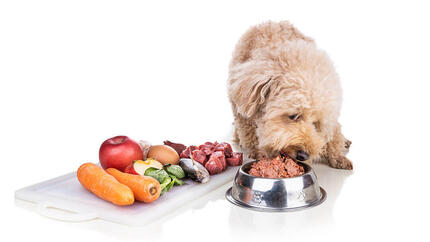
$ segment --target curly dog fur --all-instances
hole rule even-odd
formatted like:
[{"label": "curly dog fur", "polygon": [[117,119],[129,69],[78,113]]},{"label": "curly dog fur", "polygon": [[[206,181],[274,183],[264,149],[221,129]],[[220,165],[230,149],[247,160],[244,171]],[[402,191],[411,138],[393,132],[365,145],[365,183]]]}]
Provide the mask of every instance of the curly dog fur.
[{"label": "curly dog fur", "polygon": [[308,162],[315,161],[326,161],[331,167],[346,169],[352,169],[352,162],[345,157],[351,142],[345,138],[341,132],[341,126],[338,121],[341,106],[342,94],[339,78],[331,61],[326,53],[318,48],[312,39],[305,36],[287,21],[277,23],[268,22],[252,27],[242,36],[235,48],[229,70],[228,92],[235,119],[234,141],[249,152],[251,158],[272,157],[284,152],[295,159]]}]

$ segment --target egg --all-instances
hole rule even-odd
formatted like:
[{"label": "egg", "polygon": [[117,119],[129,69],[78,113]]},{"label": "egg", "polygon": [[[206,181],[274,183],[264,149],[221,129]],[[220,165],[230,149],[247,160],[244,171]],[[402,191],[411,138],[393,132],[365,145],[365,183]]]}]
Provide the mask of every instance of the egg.
[{"label": "egg", "polygon": [[164,165],[168,164],[172,164],[177,165],[179,162],[179,156],[177,152],[172,148],[168,146],[164,145],[156,145],[151,147],[150,148],[148,152],[147,157],[148,158],[152,158],[160,162]]}]

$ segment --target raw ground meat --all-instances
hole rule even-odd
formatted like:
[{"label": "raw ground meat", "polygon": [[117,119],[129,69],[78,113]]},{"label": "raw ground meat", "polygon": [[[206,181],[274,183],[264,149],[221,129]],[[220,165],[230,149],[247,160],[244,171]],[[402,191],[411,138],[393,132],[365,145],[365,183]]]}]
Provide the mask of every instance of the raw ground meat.
[{"label": "raw ground meat", "polygon": [[291,177],[299,176],[304,174],[304,168],[296,163],[295,161],[290,158],[286,158],[288,159],[285,159],[285,168],[290,176]]},{"label": "raw ground meat", "polygon": [[249,174],[255,176],[269,178],[289,178],[305,174],[304,173],[304,168],[296,163],[291,158],[287,157],[278,156],[273,159],[264,158],[259,161],[252,164]]},{"label": "raw ground meat", "polygon": [[232,157],[226,158],[227,165],[230,166],[237,166],[242,165],[243,159],[243,153],[239,152],[233,152]]}]

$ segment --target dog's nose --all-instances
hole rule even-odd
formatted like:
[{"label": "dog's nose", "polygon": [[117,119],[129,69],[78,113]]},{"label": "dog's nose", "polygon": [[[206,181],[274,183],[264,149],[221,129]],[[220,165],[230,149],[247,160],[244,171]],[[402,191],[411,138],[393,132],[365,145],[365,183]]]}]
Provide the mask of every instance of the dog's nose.
[{"label": "dog's nose", "polygon": [[300,161],[304,161],[309,159],[309,154],[303,151],[304,150],[301,150],[297,151],[296,155],[296,159]]}]

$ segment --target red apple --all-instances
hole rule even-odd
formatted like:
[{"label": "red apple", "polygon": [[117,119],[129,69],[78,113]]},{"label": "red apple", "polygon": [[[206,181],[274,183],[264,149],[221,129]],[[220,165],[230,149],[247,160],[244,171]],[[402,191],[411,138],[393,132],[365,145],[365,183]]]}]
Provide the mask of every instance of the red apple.
[{"label": "red apple", "polygon": [[135,171],[134,166],[135,161],[134,161],[126,167],[124,171],[124,172],[129,174],[140,175]]},{"label": "red apple", "polygon": [[142,160],[135,160],[125,168],[124,172],[126,173],[138,175],[142,175],[143,176],[147,168],[153,167],[159,169],[163,169],[163,165],[155,159],[150,158],[144,161]]},{"label": "red apple", "polygon": [[123,172],[125,168],[135,160],[139,160],[143,159],[143,152],[141,148],[138,143],[131,139],[126,136],[118,136],[111,138],[104,141],[100,148],[99,153],[99,158],[101,166],[105,169],[110,168],[115,168]]}]

